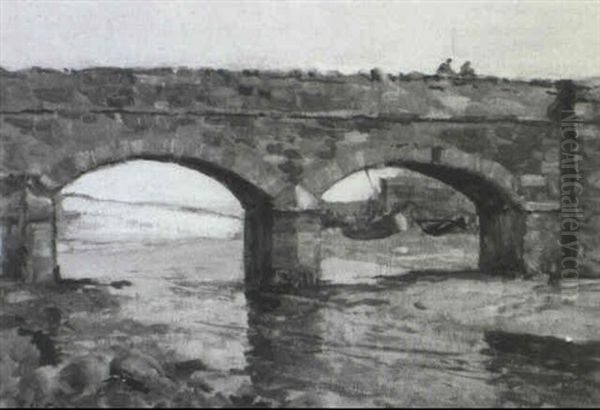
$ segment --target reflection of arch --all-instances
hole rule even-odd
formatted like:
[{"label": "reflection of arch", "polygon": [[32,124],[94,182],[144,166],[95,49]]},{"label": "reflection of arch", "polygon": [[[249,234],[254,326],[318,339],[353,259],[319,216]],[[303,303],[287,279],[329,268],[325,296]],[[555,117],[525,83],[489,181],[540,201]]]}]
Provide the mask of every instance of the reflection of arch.
[{"label": "reflection of arch", "polygon": [[[54,196],[67,184],[84,174],[104,167],[137,159],[142,159],[174,163],[200,172],[220,182],[238,199],[245,211],[244,240],[244,261],[246,282],[250,288],[258,286],[269,279],[272,247],[273,201],[286,190],[287,185],[281,173],[265,162],[256,154],[249,150],[243,148],[232,150],[226,148],[201,146],[193,150],[174,142],[167,144],[149,144],[145,141],[105,145],[98,148],[60,157],[44,170],[39,180],[40,187],[46,194]],[[56,239],[52,243],[54,255],[56,255]]]},{"label": "reflection of arch", "polygon": [[515,188],[516,184],[514,176],[498,163],[451,148],[434,147],[428,148],[411,148],[406,146],[399,149],[393,149],[388,152],[384,149],[358,148],[339,153],[335,160],[312,167],[304,177],[302,184],[317,197],[321,197],[324,192],[337,182],[349,175],[367,168],[382,166],[402,167],[439,180],[462,193],[475,204],[480,219],[480,266],[483,270],[499,273],[513,275],[524,271],[523,256],[523,247],[525,231],[525,214],[523,201],[517,194]]}]

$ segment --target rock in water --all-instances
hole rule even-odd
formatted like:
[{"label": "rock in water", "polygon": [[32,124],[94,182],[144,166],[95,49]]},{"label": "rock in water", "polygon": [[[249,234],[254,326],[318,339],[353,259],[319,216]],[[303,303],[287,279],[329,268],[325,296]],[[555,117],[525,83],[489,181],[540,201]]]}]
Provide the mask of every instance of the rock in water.
[{"label": "rock in water", "polygon": [[119,355],[110,362],[110,375],[119,377],[129,384],[133,389],[146,390],[148,386],[156,383],[165,376],[165,372],[159,362],[151,357],[137,350],[130,350]]},{"label": "rock in water", "polygon": [[47,407],[53,402],[55,393],[57,392],[58,368],[54,366],[41,366],[32,373],[22,376],[19,382],[19,400],[21,407],[36,408]]},{"label": "rock in water", "polygon": [[[60,361],[61,352],[54,341],[51,336],[41,331],[31,331],[32,336],[31,343],[36,346],[40,353],[40,365],[55,365]],[[25,334],[28,330],[24,330]]]},{"label": "rock in water", "polygon": [[[97,407],[102,408],[110,408],[114,407],[119,408],[150,408],[152,406],[144,400],[143,393],[131,390],[131,388],[119,380],[109,380],[102,388],[98,394]],[[168,407],[168,403],[164,403],[162,407]]]},{"label": "rock in water", "polygon": [[116,281],[110,282],[110,284],[109,285],[117,289],[120,289],[127,286],[132,286],[132,282],[131,282],[127,280],[119,280],[121,281]]},{"label": "rock in water", "polygon": [[63,313],[59,308],[52,306],[48,306],[43,309],[43,315],[46,326],[49,332],[53,332],[57,330],[60,326],[63,318]]},{"label": "rock in water", "polygon": [[297,408],[318,407],[322,407],[323,403],[319,396],[313,393],[308,393],[308,392],[299,395],[293,398],[286,403],[285,403],[283,407],[288,408]]},{"label": "rock in water", "polygon": [[19,291],[14,291],[9,293],[4,296],[4,302],[6,303],[13,304],[31,300],[34,299],[36,297],[29,292],[24,290],[17,290]]},{"label": "rock in water", "polygon": [[174,371],[175,377],[180,378],[186,378],[195,372],[198,371],[206,370],[207,368],[206,364],[199,359],[194,359],[190,360],[177,362],[174,365]]},{"label": "rock in water", "polygon": [[87,356],[78,357],[70,361],[58,374],[58,391],[67,396],[74,397],[76,396],[81,397],[95,393],[105,379],[109,378],[109,359],[101,355],[85,355]]}]

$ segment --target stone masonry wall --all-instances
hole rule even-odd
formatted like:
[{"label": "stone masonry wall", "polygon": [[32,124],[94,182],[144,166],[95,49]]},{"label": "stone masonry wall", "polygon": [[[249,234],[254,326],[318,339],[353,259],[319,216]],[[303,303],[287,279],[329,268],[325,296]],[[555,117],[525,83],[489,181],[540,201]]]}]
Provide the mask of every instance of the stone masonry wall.
[{"label": "stone masonry wall", "polygon": [[379,82],[366,75],[323,75],[316,73],[266,73],[251,71],[237,73],[220,70],[190,70],[186,69],[126,70],[105,68],[65,72],[37,69],[19,72],[0,71],[0,98],[2,151],[0,172],[42,175],[46,168],[69,154],[96,149],[97,159],[103,155],[101,145],[122,144],[122,149],[135,151],[139,140],[170,143],[201,135],[206,146],[221,147],[220,156],[233,156],[230,150],[251,149],[292,183],[300,180],[304,170],[323,161],[328,161],[352,147],[377,147],[390,141],[417,146],[451,146],[498,162],[518,177],[520,193],[536,201],[556,197],[557,181],[550,171],[557,163],[557,146],[546,111],[556,98],[555,85],[549,82],[526,83],[494,78],[471,80],[447,79],[428,77],[412,79],[385,76]]},{"label": "stone masonry wall", "polygon": [[[103,165],[139,157],[178,162],[214,176],[239,195],[247,195],[249,185],[269,199],[276,210],[293,211],[319,208],[320,195],[334,182],[366,165],[401,160],[433,167],[431,172],[442,172],[442,165],[461,169],[454,182],[472,194],[483,184],[508,196],[514,205],[528,214],[555,213],[559,192],[557,117],[561,84],[548,81],[514,81],[492,77],[470,79],[374,74],[341,75],[312,72],[276,72],[174,69],[128,69],[102,68],[64,72],[36,68],[17,72],[0,70],[0,179],[7,180],[15,176],[30,178],[33,191],[37,190],[49,200],[61,187],[79,175]],[[600,105],[583,87],[579,109],[591,147],[597,138]],[[7,221],[11,211],[10,191],[3,188],[0,216]],[[8,246],[5,240],[15,230],[2,221],[3,248]],[[599,246],[588,232],[586,241],[593,255]],[[593,209],[594,182],[592,178],[586,206]],[[586,167],[597,165],[592,149]],[[45,229],[35,229],[37,237],[45,236]],[[42,260],[47,251],[36,252]],[[243,198],[242,202],[251,203],[253,198]],[[464,187],[459,176],[465,176]]]}]

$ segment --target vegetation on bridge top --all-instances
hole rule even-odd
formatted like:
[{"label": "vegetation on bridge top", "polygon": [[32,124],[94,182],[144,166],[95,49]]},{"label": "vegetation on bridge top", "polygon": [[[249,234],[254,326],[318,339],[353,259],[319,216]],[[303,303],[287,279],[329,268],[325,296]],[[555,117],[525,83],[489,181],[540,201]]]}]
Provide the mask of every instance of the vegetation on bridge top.
[{"label": "vegetation on bridge top", "polygon": [[551,87],[555,84],[555,80],[545,78],[523,79],[512,79],[491,75],[481,75],[470,77],[464,77],[457,75],[451,77],[435,74],[431,74],[414,71],[407,73],[386,73],[377,67],[367,71],[361,70],[355,73],[344,74],[336,70],[321,71],[314,69],[301,69],[279,70],[266,69],[262,70],[249,68],[240,70],[219,69],[208,67],[193,68],[185,66],[179,67],[119,67],[103,66],[80,69],[71,69],[67,68],[60,70],[35,66],[20,70],[10,71],[0,66],[0,77],[20,77],[32,73],[66,75],[92,73],[121,74],[163,76],[170,76],[174,75],[181,78],[200,77],[216,74],[228,78],[257,77],[267,79],[294,79],[300,81],[319,81],[337,83],[341,82],[365,80],[375,82],[394,81],[438,81],[450,78],[458,85],[480,81],[491,82],[495,84],[502,83],[527,84],[535,86]]}]

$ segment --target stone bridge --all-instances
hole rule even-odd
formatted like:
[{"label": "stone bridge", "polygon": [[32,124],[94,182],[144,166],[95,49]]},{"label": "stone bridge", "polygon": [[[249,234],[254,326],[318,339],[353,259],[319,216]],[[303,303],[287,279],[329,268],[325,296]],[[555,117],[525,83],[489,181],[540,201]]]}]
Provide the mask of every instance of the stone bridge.
[{"label": "stone bridge", "polygon": [[480,268],[486,272],[514,277],[557,272],[560,267],[560,113],[573,110],[578,114],[580,139],[585,140],[586,152],[580,166],[587,171],[580,200],[587,219],[581,231],[581,271],[593,275],[600,270],[600,136],[600,95],[598,86],[570,81],[520,81],[491,77],[467,79],[419,75],[389,75],[378,70],[352,75],[298,71],[286,72],[233,71],[206,69],[133,69],[97,68],[71,72],[35,68],[14,73],[0,69],[0,219],[3,276],[39,281],[51,280],[56,261],[55,196],[63,186],[86,172],[135,158],[178,163],[212,176],[229,188],[245,208],[245,246],[246,282],[251,289],[287,282],[299,287],[316,283],[319,277],[322,194],[337,181],[358,170],[382,165],[404,167],[438,179],[466,195],[475,205],[480,218]]}]

